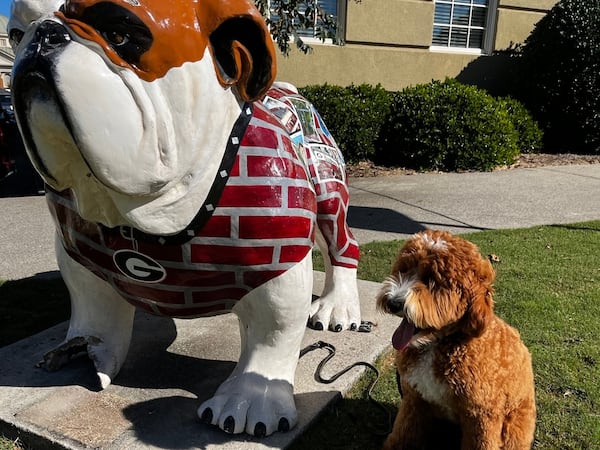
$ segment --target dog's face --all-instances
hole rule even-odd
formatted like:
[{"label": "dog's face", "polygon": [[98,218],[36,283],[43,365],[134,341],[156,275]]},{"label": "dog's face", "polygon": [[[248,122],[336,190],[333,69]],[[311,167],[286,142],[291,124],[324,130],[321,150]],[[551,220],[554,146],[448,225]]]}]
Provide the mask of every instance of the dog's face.
[{"label": "dog's face", "polygon": [[492,287],[494,272],[489,261],[482,258],[477,247],[473,244],[463,239],[442,231],[425,231],[415,235],[407,241],[400,251],[394,264],[391,275],[384,283],[377,297],[378,307],[384,311],[404,318],[393,338],[393,346],[400,351],[409,347],[420,347],[429,343],[434,336],[452,332],[461,332],[469,336],[479,336],[493,313]]},{"label": "dog's face", "polygon": [[128,224],[147,232],[165,234],[177,231],[187,224],[202,203],[219,166],[222,153],[243,101],[254,101],[269,87],[275,76],[275,59],[272,41],[262,18],[250,0],[68,0],[64,2],[47,0],[15,0],[8,34],[15,43],[16,58],[12,86],[16,115],[29,154],[39,172],[50,186],[58,190],[70,188],[74,191],[80,213],[84,218],[111,226]]}]

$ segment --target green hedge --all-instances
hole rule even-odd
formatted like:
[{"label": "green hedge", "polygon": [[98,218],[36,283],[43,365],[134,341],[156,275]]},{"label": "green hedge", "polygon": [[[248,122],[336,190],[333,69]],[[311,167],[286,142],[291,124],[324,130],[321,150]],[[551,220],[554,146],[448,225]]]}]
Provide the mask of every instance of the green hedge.
[{"label": "green hedge", "polygon": [[503,107],[508,113],[512,123],[518,134],[518,146],[521,153],[536,153],[540,152],[543,146],[543,132],[537,122],[533,119],[532,115],[526,107],[519,100],[509,97],[499,99]]},{"label": "green hedge", "polygon": [[365,84],[342,87],[325,84],[304,87],[298,90],[314,105],[338,144],[346,160],[350,162],[372,159],[375,154],[375,143],[378,137],[382,122],[382,118],[389,114],[390,101],[389,94],[380,85],[374,86]]},{"label": "green hedge", "polygon": [[299,91],[313,103],[337,141],[347,161],[373,160],[380,163],[424,170],[491,170],[495,167],[513,163],[521,152],[527,153],[540,151],[542,133],[525,107],[519,102],[511,98],[496,99],[481,89],[451,79],[405,88],[402,92],[388,93],[380,86],[365,85],[344,87],[327,85],[302,87]]},{"label": "green hedge", "polygon": [[379,148],[379,157],[386,163],[423,170],[442,170],[446,171],[469,170],[491,170],[498,166],[513,163],[519,154],[519,136],[503,103],[498,101],[482,90],[475,87],[462,84],[454,80],[448,79],[405,89],[394,96],[392,112],[381,133],[382,138]]},{"label": "green hedge", "polygon": [[537,24],[518,54],[516,83],[514,90],[519,99],[525,103],[540,123],[545,133],[545,151],[584,153],[600,153],[600,0],[561,0]]}]

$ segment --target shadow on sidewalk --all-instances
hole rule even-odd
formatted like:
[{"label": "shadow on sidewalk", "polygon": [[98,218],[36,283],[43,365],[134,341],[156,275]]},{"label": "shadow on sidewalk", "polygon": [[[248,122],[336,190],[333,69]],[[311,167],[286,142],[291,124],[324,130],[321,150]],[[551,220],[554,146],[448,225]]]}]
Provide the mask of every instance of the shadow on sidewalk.
[{"label": "shadow on sidewalk", "polygon": [[444,214],[423,208],[421,210],[436,214],[442,220],[447,220],[447,222],[419,222],[414,220],[403,214],[391,209],[375,207],[355,206],[349,206],[348,223],[351,228],[354,228],[379,232],[385,232],[409,235],[428,229],[445,229],[451,227],[468,231],[478,231],[487,230],[488,228],[476,226],[456,219]]},{"label": "shadow on sidewalk", "polygon": [[388,232],[410,234],[425,230],[425,226],[398,212],[387,208],[356,206],[350,206],[348,214],[348,225],[352,228],[357,228],[383,232]]}]

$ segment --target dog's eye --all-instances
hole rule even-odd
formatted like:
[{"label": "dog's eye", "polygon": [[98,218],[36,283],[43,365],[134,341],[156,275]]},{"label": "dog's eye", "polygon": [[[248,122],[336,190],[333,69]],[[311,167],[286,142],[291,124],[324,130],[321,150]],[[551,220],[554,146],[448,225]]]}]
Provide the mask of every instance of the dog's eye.
[{"label": "dog's eye", "polygon": [[431,289],[434,286],[435,282],[435,277],[429,271],[425,271],[421,273],[420,272],[419,277],[420,281],[426,286]]}]

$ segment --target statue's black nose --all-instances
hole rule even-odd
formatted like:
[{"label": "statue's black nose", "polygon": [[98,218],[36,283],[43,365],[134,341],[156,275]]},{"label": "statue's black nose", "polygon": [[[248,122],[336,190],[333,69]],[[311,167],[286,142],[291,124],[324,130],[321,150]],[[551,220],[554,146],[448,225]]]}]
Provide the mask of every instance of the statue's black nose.
[{"label": "statue's black nose", "polygon": [[35,32],[35,36],[32,42],[39,45],[39,50],[42,54],[46,53],[50,53],[65,46],[71,39],[65,27],[61,24],[52,20],[46,20],[39,25]]},{"label": "statue's black nose", "polygon": [[13,79],[30,72],[39,72],[45,69],[49,69],[48,65],[55,59],[57,54],[63,51],[69,42],[71,42],[71,38],[65,26],[53,20],[45,20],[37,26],[30,40],[23,46],[17,48],[17,55],[13,69]]}]

